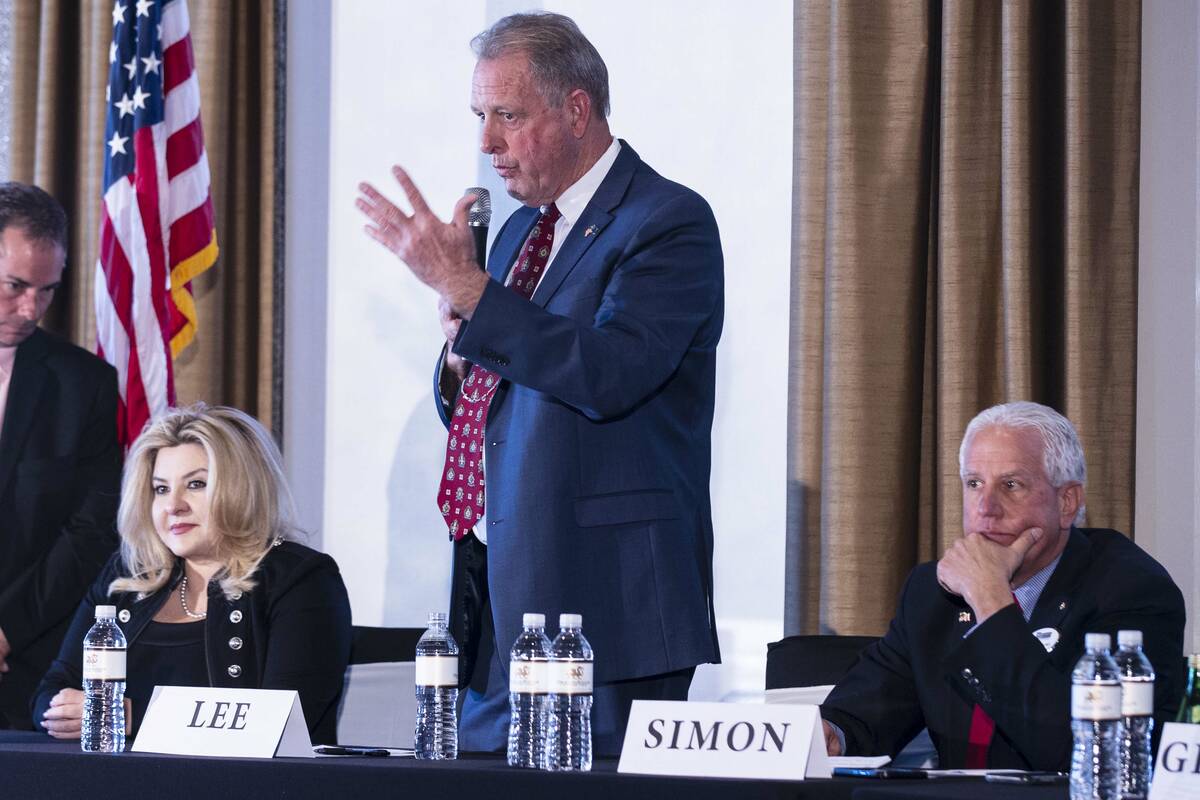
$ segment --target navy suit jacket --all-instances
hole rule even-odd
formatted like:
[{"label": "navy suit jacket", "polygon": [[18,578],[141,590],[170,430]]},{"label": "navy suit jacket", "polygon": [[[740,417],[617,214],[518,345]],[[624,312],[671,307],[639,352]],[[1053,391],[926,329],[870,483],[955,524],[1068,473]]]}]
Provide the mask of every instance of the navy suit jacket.
[{"label": "navy suit jacket", "polygon": [[[659,176],[624,142],[615,163],[563,243],[530,301],[504,286],[504,280],[538,215],[537,208],[522,208],[505,221],[488,260],[491,278],[470,322],[462,324],[453,352],[500,375],[504,380],[490,406],[485,433],[485,452],[488,586],[498,646],[503,656],[520,631],[523,612],[545,612],[552,632],[560,612],[582,613],[584,632],[596,651],[595,679],[600,682],[654,675],[720,660],[712,608],[712,529],[709,488],[717,345],[723,323],[723,260],[716,222],[707,203],[697,193]],[[438,404],[444,420],[451,409]]]},{"label": "navy suit jacket", "polygon": [[[1156,671],[1155,697],[1156,737],[1164,722],[1172,719],[1182,692],[1182,654],[1185,613],[1182,595],[1164,568],[1121,533],[1104,529],[1071,529],[1069,541],[1028,622],[1014,603],[995,613],[964,638],[975,623],[965,602],[938,586],[935,561],[917,566],[905,584],[896,614],[885,637],[867,650],[822,706],[822,716],[844,729],[848,755],[895,755],[923,726],[928,728],[943,768],[960,768],[966,764],[968,734],[974,706],[980,704],[997,726],[988,753],[988,767],[1045,770],[1068,770],[1072,744],[1070,721],[1071,672],[1082,653],[1085,632],[1110,633],[1115,647],[1118,629],[1142,630],[1146,654]],[[1047,627],[1058,632],[1058,642],[1049,653],[1031,632]]]},{"label": "navy suit jacket", "polygon": [[117,439],[117,377],[115,369],[96,356],[39,328],[18,346],[0,439],[0,624],[14,651],[7,661],[11,671],[0,679],[0,714],[15,725],[27,723],[29,701],[37,684],[55,654],[77,604],[116,546],[115,520],[119,497],[121,451]]}]

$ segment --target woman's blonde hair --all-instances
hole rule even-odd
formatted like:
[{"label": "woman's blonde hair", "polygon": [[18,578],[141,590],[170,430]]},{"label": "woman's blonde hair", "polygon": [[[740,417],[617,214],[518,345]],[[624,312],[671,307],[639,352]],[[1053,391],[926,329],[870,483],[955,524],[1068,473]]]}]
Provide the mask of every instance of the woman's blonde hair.
[{"label": "woman's blonde hair", "polygon": [[208,462],[209,528],[217,542],[218,556],[224,566],[216,575],[226,596],[254,588],[253,577],[263,557],[279,538],[295,538],[294,507],[282,468],[280,452],[271,436],[257,420],[236,409],[199,403],[186,408],[172,409],[149,425],[137,439],[125,463],[117,523],[121,541],[121,556],[130,576],[112,581],[109,592],[132,591],[141,599],[166,585],[178,560],[157,535],[152,514],[152,475],[159,450],[194,443],[204,448]]}]

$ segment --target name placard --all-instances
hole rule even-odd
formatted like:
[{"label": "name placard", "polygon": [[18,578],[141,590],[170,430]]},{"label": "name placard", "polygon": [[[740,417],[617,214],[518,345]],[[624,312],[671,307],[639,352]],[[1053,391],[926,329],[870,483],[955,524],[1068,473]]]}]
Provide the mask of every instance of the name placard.
[{"label": "name placard", "polygon": [[280,756],[313,758],[311,743],[297,691],[291,690],[237,689],[227,688],[159,686],[155,690],[131,751],[169,754],[261,758]]},{"label": "name placard", "polygon": [[831,765],[827,754],[817,706],[653,701],[637,701],[633,703],[617,771],[628,773],[683,776],[802,780],[807,777],[831,778]]},{"label": "name placard", "polygon": [[1192,800],[1200,796],[1200,725],[1177,723],[1166,723],[1159,745],[1157,761],[1149,794],[1149,800],[1173,800],[1185,798]]}]

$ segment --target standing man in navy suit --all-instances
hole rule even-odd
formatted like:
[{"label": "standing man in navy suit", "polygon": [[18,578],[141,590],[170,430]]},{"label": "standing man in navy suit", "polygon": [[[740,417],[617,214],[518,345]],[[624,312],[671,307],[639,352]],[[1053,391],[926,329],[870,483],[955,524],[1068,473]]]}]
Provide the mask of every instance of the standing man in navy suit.
[{"label": "standing man in navy suit", "polygon": [[366,183],[357,205],[371,219],[366,231],[403,260],[418,278],[438,292],[448,344],[438,369],[439,409],[450,433],[436,500],[456,545],[451,624],[465,652],[460,679],[468,686],[459,732],[463,750],[503,750],[507,735],[507,651],[520,630],[522,612],[579,612],[596,654],[592,741],[598,756],[619,753],[632,699],[685,699],[696,664],[719,661],[712,597],[713,537],[709,490],[716,354],[723,318],[723,261],[717,226],[709,206],[698,194],[657,174],[608,130],[608,72],[598,53],[569,18],[548,12],[507,16],[471,41],[477,58],[470,105],[480,122],[480,143],[511,195],[525,204],[507,220],[492,246],[486,273],[478,269],[466,218],[472,195],[458,201],[449,225],[434,216],[404,169],[393,170],[414,212],[406,214]]}]

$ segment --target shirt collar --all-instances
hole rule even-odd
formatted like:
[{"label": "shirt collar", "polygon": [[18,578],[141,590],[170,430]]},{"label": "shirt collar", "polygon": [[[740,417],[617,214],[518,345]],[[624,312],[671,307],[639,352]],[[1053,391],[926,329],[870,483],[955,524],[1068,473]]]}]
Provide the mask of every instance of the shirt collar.
[{"label": "shirt collar", "polygon": [[570,228],[579,218],[613,165],[620,150],[620,142],[614,137],[609,147],[588,171],[557,198],[554,203]]},{"label": "shirt collar", "polygon": [[1036,605],[1050,578],[1062,557],[1061,553],[1051,563],[1037,572],[1019,587],[1015,588],[1013,592],[1026,620],[1030,619]]},{"label": "shirt collar", "polygon": [[0,347],[0,375],[5,380],[11,378],[16,356],[17,346],[10,347]]}]

